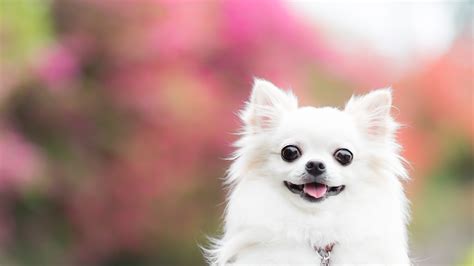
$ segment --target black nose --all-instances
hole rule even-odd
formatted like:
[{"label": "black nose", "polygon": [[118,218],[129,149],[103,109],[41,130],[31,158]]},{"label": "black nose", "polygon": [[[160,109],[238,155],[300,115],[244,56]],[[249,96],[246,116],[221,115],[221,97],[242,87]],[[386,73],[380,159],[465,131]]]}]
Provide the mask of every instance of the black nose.
[{"label": "black nose", "polygon": [[307,162],[305,167],[307,172],[312,175],[315,176],[316,176],[320,175],[326,171],[326,169],[324,163],[317,161],[311,161]]}]

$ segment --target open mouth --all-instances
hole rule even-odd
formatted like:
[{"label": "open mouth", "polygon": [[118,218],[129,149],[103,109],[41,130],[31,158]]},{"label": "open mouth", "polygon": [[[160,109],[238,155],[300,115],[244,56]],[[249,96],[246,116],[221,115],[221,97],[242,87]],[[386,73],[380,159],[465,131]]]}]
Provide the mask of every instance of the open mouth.
[{"label": "open mouth", "polygon": [[311,202],[320,202],[328,197],[337,195],[344,190],[345,186],[344,185],[331,187],[324,184],[315,182],[297,185],[287,181],[284,181],[284,184],[290,192],[300,195],[304,199]]}]

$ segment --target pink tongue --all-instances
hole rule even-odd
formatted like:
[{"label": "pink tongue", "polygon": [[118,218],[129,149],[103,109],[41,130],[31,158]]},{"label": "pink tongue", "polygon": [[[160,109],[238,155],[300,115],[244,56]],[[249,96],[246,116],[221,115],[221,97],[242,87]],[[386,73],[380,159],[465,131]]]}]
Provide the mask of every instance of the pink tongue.
[{"label": "pink tongue", "polygon": [[303,191],[308,194],[315,198],[319,198],[323,197],[326,193],[327,192],[327,188],[325,185],[316,183],[308,183],[310,184],[305,184],[304,187]]}]

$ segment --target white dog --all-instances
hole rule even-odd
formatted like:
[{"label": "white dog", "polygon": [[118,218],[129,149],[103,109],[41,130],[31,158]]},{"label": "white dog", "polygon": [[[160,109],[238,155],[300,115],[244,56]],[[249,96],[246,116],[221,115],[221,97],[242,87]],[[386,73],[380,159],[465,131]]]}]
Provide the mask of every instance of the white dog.
[{"label": "white dog", "polygon": [[392,100],[390,89],[377,90],[360,97],[352,97],[343,110],[329,107],[298,107],[297,98],[290,92],[284,92],[269,82],[256,79],[249,102],[240,114],[244,124],[242,136],[236,143],[237,148],[226,181],[230,188],[225,216],[224,234],[220,239],[216,239],[206,255],[211,265],[276,265],[401,264],[409,264],[407,241],[408,204],[400,181],[408,177],[399,153],[400,147],[395,140],[397,125],[390,115]]}]

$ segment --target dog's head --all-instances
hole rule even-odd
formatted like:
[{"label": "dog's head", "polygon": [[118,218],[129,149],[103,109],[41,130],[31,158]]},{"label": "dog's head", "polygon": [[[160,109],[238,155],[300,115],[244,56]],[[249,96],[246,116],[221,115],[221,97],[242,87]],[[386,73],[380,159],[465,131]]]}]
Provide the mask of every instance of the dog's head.
[{"label": "dog's head", "polygon": [[377,188],[379,183],[386,183],[384,171],[390,171],[396,176],[405,176],[398,154],[398,147],[394,140],[394,136],[397,126],[390,115],[392,99],[390,89],[377,90],[360,97],[352,97],[343,110],[329,107],[318,108],[310,107],[298,107],[297,99],[292,93],[281,90],[271,83],[263,80],[256,80],[248,104],[241,114],[244,125],[243,137],[237,142],[238,150],[236,154],[237,160],[231,167],[230,183],[233,177],[251,176],[262,180],[272,186],[276,186],[282,195],[290,198],[293,202],[307,206],[335,200],[345,193],[353,191],[367,191],[367,187]]}]

